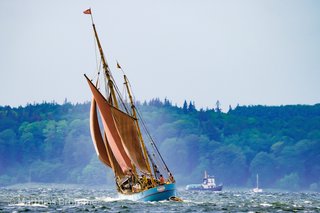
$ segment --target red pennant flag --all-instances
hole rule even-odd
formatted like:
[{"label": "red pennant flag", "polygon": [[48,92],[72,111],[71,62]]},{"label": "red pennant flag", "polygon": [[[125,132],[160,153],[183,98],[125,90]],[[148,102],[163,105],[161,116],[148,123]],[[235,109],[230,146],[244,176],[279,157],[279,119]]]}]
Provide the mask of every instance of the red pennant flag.
[{"label": "red pennant flag", "polygon": [[92,8],[88,9],[82,12],[85,14],[91,14],[91,9]]}]

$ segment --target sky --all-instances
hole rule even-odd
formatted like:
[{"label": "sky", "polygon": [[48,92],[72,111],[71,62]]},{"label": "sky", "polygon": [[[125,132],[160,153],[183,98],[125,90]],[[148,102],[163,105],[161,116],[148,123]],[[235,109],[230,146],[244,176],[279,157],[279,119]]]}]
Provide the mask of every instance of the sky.
[{"label": "sky", "polygon": [[[122,74],[116,68],[116,59],[120,63],[130,80],[136,100],[145,101],[153,98],[168,99],[179,106],[185,101],[194,101],[197,108],[214,108],[218,99],[223,109],[228,109],[229,105],[268,105],[311,104],[320,103],[320,1],[302,0],[164,0],[160,1],[144,0],[67,0],[0,0],[0,105],[23,106],[29,103],[55,102],[63,103],[65,99],[73,103],[82,103],[91,100],[91,93],[83,75],[97,76],[96,51],[90,17],[82,13],[85,9],[92,8],[93,16],[104,51],[114,76],[120,79]],[[122,89],[122,82],[118,82],[118,87]]]}]

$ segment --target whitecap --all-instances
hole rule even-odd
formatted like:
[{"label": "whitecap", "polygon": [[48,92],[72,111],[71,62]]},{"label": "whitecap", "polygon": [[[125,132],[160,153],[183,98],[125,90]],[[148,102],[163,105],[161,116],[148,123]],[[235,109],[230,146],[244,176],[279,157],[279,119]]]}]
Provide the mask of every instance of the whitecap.
[{"label": "whitecap", "polygon": [[31,206],[36,207],[41,207],[48,208],[48,206],[42,204],[38,204],[34,203],[36,204],[31,204]]},{"label": "whitecap", "polygon": [[112,202],[121,200],[125,200],[120,198],[121,197],[95,197],[96,202],[97,201],[110,202]]},{"label": "whitecap", "polygon": [[92,203],[92,200],[87,199],[83,198],[79,198],[81,199],[74,199],[74,202],[79,205],[88,205]]},{"label": "whitecap", "polygon": [[273,206],[271,205],[273,204],[266,203],[261,203],[260,206],[267,207]]},{"label": "whitecap", "polygon": [[19,203],[15,204],[9,204],[9,206],[17,206],[22,207],[26,206],[31,207],[29,206],[34,207],[39,207],[48,208],[48,206],[42,204],[34,203]]}]

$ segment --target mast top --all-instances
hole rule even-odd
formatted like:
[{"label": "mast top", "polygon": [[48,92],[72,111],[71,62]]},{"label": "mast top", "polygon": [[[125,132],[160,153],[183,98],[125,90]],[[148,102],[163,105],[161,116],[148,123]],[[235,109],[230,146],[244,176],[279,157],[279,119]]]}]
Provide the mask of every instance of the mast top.
[{"label": "mast top", "polygon": [[90,15],[93,26],[94,24],[92,13],[91,8],[88,9],[82,12],[85,14],[86,14]]}]

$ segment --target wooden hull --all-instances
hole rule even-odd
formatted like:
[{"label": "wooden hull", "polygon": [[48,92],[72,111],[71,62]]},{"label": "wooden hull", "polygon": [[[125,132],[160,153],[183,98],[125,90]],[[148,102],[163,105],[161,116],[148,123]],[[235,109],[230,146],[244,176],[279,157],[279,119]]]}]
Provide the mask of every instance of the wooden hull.
[{"label": "wooden hull", "polygon": [[176,189],[176,187],[174,183],[170,183],[172,184],[167,184],[156,186],[158,187],[151,188],[142,192],[140,192],[128,195],[119,193],[119,197],[122,199],[125,199],[135,201],[155,201],[170,200],[170,198],[175,197],[177,196]]}]

